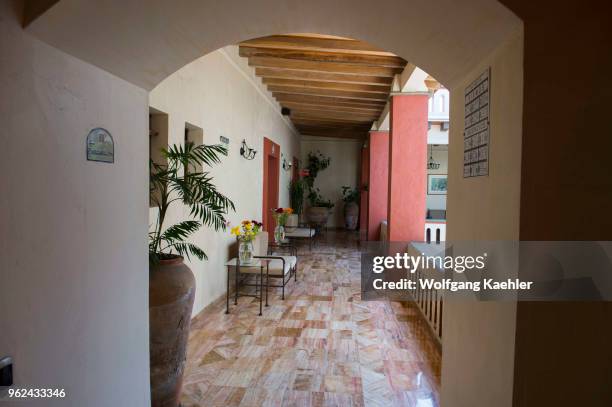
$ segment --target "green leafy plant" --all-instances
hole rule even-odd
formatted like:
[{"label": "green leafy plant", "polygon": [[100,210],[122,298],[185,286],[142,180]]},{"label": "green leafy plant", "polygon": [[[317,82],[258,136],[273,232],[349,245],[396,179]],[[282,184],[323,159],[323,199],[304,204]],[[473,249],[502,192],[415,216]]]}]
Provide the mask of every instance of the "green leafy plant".
[{"label": "green leafy plant", "polygon": [[320,151],[314,152],[308,152],[307,164],[308,174],[304,178],[308,193],[307,197],[311,207],[322,207],[333,208],[334,204],[329,200],[325,200],[321,195],[319,189],[314,187],[315,180],[319,172],[328,168],[331,162],[330,158],[323,155]]},{"label": "green leafy plant", "polygon": [[323,207],[332,208],[336,205],[329,200],[325,200],[320,193],[319,188],[311,188],[308,195],[308,199],[311,207]]},{"label": "green leafy plant", "polygon": [[[153,263],[180,255],[188,258],[192,255],[201,260],[208,259],[203,249],[186,240],[203,226],[211,227],[215,230],[225,230],[227,224],[225,216],[230,210],[235,211],[234,202],[217,190],[209,173],[201,170],[204,165],[210,166],[220,163],[220,155],[227,155],[227,149],[220,145],[196,145],[188,142],[184,147],[180,145],[171,146],[168,150],[161,150],[167,162],[167,165],[158,164],[150,160],[150,201],[159,208],[154,228],[149,234],[149,260]],[[188,206],[190,219],[172,225],[164,229],[164,222],[169,209],[174,203]]]},{"label": "green leafy plant", "polygon": [[315,153],[311,151],[308,153],[307,164],[308,175],[304,177],[304,179],[310,191],[314,186],[314,182],[319,172],[324,170],[329,167],[331,160],[330,158],[325,156],[320,152],[318,151]]},{"label": "green leafy plant", "polygon": [[343,186],[342,189],[343,200],[345,204],[352,203],[359,203],[360,193],[359,189],[355,187],[356,188],[352,188],[349,186]]},{"label": "green leafy plant", "polygon": [[292,208],[297,215],[301,214],[303,210],[304,196],[306,190],[306,186],[304,181],[300,179],[289,182],[290,204]]}]

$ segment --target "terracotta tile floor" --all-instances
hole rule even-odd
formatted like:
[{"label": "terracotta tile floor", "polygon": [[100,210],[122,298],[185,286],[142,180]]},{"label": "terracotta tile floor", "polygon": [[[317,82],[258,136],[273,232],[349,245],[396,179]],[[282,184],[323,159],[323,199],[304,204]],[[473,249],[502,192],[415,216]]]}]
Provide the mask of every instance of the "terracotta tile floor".
[{"label": "terracotta tile floor", "polygon": [[258,318],[259,301],[249,297],[241,297],[237,307],[232,305],[229,315],[225,315],[225,302],[200,314],[192,321],[187,364],[181,401],[183,406],[405,406],[437,407],[440,375],[440,355],[412,304],[383,301],[360,301],[360,258],[355,235],[332,231],[310,251],[307,247],[300,248],[298,282],[291,281],[287,287],[286,299],[282,302],[279,292],[271,293],[270,304]]}]

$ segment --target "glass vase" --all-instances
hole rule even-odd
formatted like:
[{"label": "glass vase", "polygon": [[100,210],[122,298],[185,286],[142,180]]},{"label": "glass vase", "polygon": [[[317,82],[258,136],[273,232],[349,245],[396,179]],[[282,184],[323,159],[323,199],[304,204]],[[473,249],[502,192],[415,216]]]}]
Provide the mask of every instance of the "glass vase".
[{"label": "glass vase", "polygon": [[254,251],[253,246],[253,242],[251,241],[242,241],[242,239],[239,243],[239,259],[241,264],[247,264],[252,263],[253,259],[253,253]]},{"label": "glass vase", "polygon": [[276,225],[274,232],[274,239],[276,244],[284,243],[285,239],[285,233],[284,226],[282,225]]}]

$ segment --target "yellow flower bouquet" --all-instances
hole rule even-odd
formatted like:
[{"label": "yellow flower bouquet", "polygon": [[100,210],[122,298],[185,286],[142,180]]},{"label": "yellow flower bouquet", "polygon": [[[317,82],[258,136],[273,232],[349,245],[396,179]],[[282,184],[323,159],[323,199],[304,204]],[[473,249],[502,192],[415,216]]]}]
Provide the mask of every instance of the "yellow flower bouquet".
[{"label": "yellow flower bouquet", "polygon": [[254,220],[243,220],[239,226],[233,227],[231,229],[231,234],[235,236],[239,242],[239,261],[243,264],[248,264],[253,262],[253,252],[254,254],[253,242],[258,233],[260,232],[263,225],[262,223]]},{"label": "yellow flower bouquet", "polygon": [[231,228],[231,234],[235,236],[240,241],[253,241],[257,235],[260,231],[263,225],[262,223],[254,220],[243,220],[240,225]]}]

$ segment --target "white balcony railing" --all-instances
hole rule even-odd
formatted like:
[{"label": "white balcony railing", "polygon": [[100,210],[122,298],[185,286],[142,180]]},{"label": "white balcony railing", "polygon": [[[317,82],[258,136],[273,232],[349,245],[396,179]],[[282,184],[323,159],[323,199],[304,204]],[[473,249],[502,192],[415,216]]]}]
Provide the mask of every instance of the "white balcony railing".
[{"label": "white balcony railing", "polygon": [[424,242],[430,242],[435,243],[444,242],[446,239],[446,221],[432,221],[430,222],[426,221],[424,231]]}]

